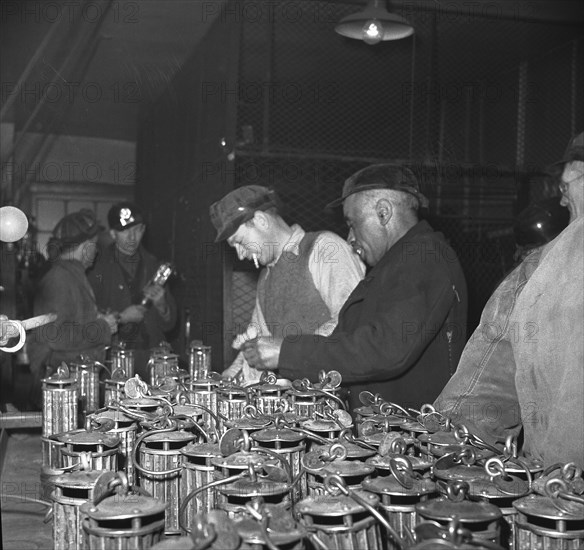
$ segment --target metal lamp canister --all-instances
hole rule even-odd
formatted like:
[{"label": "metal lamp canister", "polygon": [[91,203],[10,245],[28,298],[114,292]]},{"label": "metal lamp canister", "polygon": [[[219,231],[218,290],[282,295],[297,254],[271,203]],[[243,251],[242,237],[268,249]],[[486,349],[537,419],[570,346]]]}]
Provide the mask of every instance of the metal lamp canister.
[{"label": "metal lamp canister", "polygon": [[192,381],[206,379],[209,377],[211,370],[211,364],[212,350],[211,346],[202,345],[202,343],[198,341],[192,341],[189,348],[189,374]]},{"label": "metal lamp canister", "polygon": [[69,468],[82,465],[83,469],[94,470],[98,470],[117,471],[117,461],[120,444],[119,438],[114,434],[109,434],[96,431],[92,432],[84,430],[73,430],[73,431],[58,435],[56,438],[64,444],[61,450],[63,457],[64,467]]},{"label": "metal lamp canister", "polygon": [[139,463],[133,462],[138,474],[140,487],[156,498],[168,503],[168,507],[166,515],[165,532],[169,534],[176,534],[181,532],[179,522],[179,511],[181,500],[181,477],[185,456],[180,451],[195,439],[194,433],[180,431],[154,431],[138,439],[133,457],[138,453],[140,458]]},{"label": "metal lamp canister", "polygon": [[291,515],[288,520],[275,522],[273,516],[268,515],[266,529],[262,529],[259,521],[255,519],[243,519],[235,524],[235,528],[242,541],[239,550],[264,550],[274,546],[280,550],[304,550],[306,533],[303,529],[294,522]]},{"label": "metal lamp canister", "polygon": [[277,379],[274,373],[270,373],[262,378],[258,384],[254,384],[246,388],[252,397],[252,403],[256,408],[259,414],[268,415],[275,415],[279,410],[286,393],[291,387],[290,381],[283,379]]},{"label": "metal lamp canister", "polygon": [[[416,509],[416,505],[427,500],[437,492],[434,482],[427,478],[415,478],[411,476],[405,476],[399,480],[394,475],[365,480],[362,484],[363,489],[379,496],[381,500],[380,508],[390,524],[403,539],[408,540],[419,520]],[[387,550],[393,550],[397,547],[392,541],[388,541]]]},{"label": "metal lamp canister", "polygon": [[53,536],[54,548],[62,550],[76,550],[87,547],[86,536],[82,528],[82,521],[84,516],[80,511],[81,506],[93,498],[93,490],[97,480],[104,473],[100,471],[77,471],[62,474],[54,479],[54,489],[51,496],[53,503]]},{"label": "metal lamp canister", "polygon": [[[198,427],[203,413],[202,409],[194,405],[186,403],[182,404],[173,405],[173,417],[184,417],[187,421],[184,426],[185,431],[191,432],[195,437],[195,441],[200,442],[203,440],[203,431],[205,434],[205,440],[207,439],[206,434],[203,429]],[[197,427],[193,426],[197,423]]]},{"label": "metal lamp canister", "polygon": [[63,458],[60,451],[64,444],[52,436],[76,429],[78,425],[78,397],[79,387],[75,378],[70,376],[69,370],[66,364],[62,363],[58,368],[56,373],[52,376],[42,380],[42,390],[43,412],[41,441],[42,463],[40,476],[42,497],[49,501],[53,487],[53,479],[62,473]]},{"label": "metal lamp canister", "polygon": [[535,495],[530,495],[513,502],[513,507],[517,510],[518,514],[515,525],[515,550],[531,550],[541,548],[547,550],[578,550],[584,548],[584,497],[580,496],[573,501],[565,500],[560,497],[554,497]]},{"label": "metal lamp canister", "polygon": [[81,506],[81,512],[87,516],[82,521],[83,528],[87,536],[88,547],[103,550],[138,550],[150,548],[163,537],[165,525],[165,511],[167,504],[158,499],[139,494],[117,494],[107,497],[97,504],[90,501]]},{"label": "metal lamp canister", "polygon": [[320,398],[320,396],[314,392],[309,390],[301,390],[292,388],[287,391],[287,398],[290,403],[293,412],[298,416],[312,418],[314,417],[317,409],[317,403]]},{"label": "metal lamp canister", "polygon": [[326,494],[326,490],[324,480],[328,475],[335,475],[341,478],[350,489],[360,489],[364,481],[371,478],[375,470],[373,466],[355,460],[349,461],[342,459],[336,459],[333,454],[332,460],[325,462],[321,460],[322,454],[318,451],[313,451],[305,455],[303,459],[303,464],[307,474],[307,479],[308,495],[312,497]]},{"label": "metal lamp canister", "polygon": [[122,368],[120,368],[111,372],[111,377],[105,380],[104,403],[104,407],[109,407],[115,403],[119,403],[122,399],[127,398],[124,389],[125,383],[127,379],[125,372]]},{"label": "metal lamp canister", "polygon": [[222,497],[223,502],[218,506],[227,513],[229,517],[235,521],[250,516],[247,506],[253,506],[256,501],[260,499],[273,505],[278,505],[285,509],[290,507],[290,486],[288,483],[261,478],[251,469],[251,476],[248,478],[239,479],[225,485],[219,486],[218,490]]},{"label": "metal lamp canister", "polygon": [[138,397],[134,398],[127,398],[123,399],[120,403],[121,406],[137,413],[154,413],[159,406],[160,406],[160,402],[154,399],[146,397]]},{"label": "metal lamp canister", "polygon": [[[351,497],[344,495],[320,495],[313,497],[308,497],[299,502],[296,507],[296,512],[301,516],[304,527],[318,539],[318,547],[330,550],[382,550],[382,545],[378,523],[374,517],[370,515],[366,507],[358,503]],[[362,491],[356,491],[357,495],[372,507],[377,508],[379,504],[379,499],[376,495]]]},{"label": "metal lamp canister", "polygon": [[[188,495],[200,487],[206,486],[214,480],[215,467],[212,463],[212,459],[222,457],[218,443],[190,443],[179,450],[183,457],[183,470],[181,478],[181,496]],[[212,488],[196,494],[185,509],[185,517],[180,519],[188,526],[193,525],[195,514],[206,514],[216,507],[216,491]]]},{"label": "metal lamp canister", "polygon": [[307,495],[307,490],[306,477],[303,472],[301,460],[305,453],[306,449],[306,436],[303,434],[288,428],[276,426],[257,431],[250,434],[251,439],[261,448],[279,455],[281,459],[287,462],[290,467],[292,476],[297,482],[293,491],[293,500],[296,502]]},{"label": "metal lamp canister", "polygon": [[[313,433],[321,438],[329,440],[332,443],[337,440],[343,428],[335,421],[326,419],[310,419],[305,421],[301,422],[301,427]],[[316,446],[312,440],[309,444],[309,450],[312,450]]]},{"label": "metal lamp canister", "polygon": [[75,362],[71,362],[69,366],[73,377],[77,380],[79,387],[79,406],[82,412],[86,414],[98,410],[100,406],[99,381],[100,369],[106,369],[106,366],[97,361],[93,361],[87,357],[82,355]]},{"label": "metal lamp canister", "polygon": [[55,435],[47,438],[42,437],[41,442],[42,462],[40,476],[41,499],[50,502],[52,493],[54,488],[54,479],[64,473],[63,464],[63,456],[60,449],[65,445],[62,442],[57,440]]},{"label": "metal lamp canister", "polygon": [[198,380],[191,380],[188,385],[188,395],[190,403],[196,405],[200,405],[206,408],[203,412],[202,416],[204,425],[207,431],[220,428],[217,421],[218,406],[217,399],[217,390],[219,382],[210,378]]},{"label": "metal lamp canister", "polygon": [[120,445],[118,449],[118,469],[123,470],[127,477],[130,486],[134,485],[136,480],[131,455],[136,439],[138,425],[136,421],[120,411],[110,409],[91,416],[90,419],[99,424],[112,423],[112,426],[107,433],[115,435],[120,439]]},{"label": "metal lamp canister", "polygon": [[453,518],[458,520],[461,526],[471,532],[474,539],[499,544],[501,539],[501,523],[502,513],[498,507],[486,502],[472,502],[465,499],[469,489],[468,484],[461,482],[456,482],[449,487],[448,496],[422,502],[416,505],[416,511],[422,520],[434,521],[445,528]]},{"label": "metal lamp canister", "polygon": [[219,414],[228,419],[234,419],[243,417],[245,408],[248,404],[248,397],[247,392],[244,388],[236,386],[223,386],[216,389],[217,397],[217,410]]},{"label": "metal lamp canister", "polygon": [[112,375],[115,371],[119,370],[123,371],[126,380],[135,376],[135,354],[134,350],[128,349],[121,347],[111,348]]},{"label": "metal lamp canister", "polygon": [[56,374],[48,378],[42,379],[43,409],[43,414],[42,437],[48,437],[52,435],[69,431],[77,428],[78,412],[78,402],[79,386],[77,380],[71,376],[68,367],[63,363],[58,369]]},{"label": "metal lamp canister", "polygon": [[[227,456],[219,456],[210,460],[214,468],[214,480],[219,480],[228,478],[248,470],[250,465],[255,468],[264,464],[270,458],[266,456],[255,452],[251,452],[243,450],[235,452]],[[217,502],[218,504],[226,500],[217,495]]]},{"label": "metal lamp canister", "polygon": [[[501,540],[504,546],[510,550],[515,550],[515,524],[519,513],[513,506],[514,501],[529,494],[532,489],[530,464],[527,460],[519,462],[515,459],[504,462],[499,457],[491,457],[485,463],[483,468],[488,477],[479,478],[468,482],[469,486],[469,493],[473,499],[491,503],[499,507],[503,515],[501,522]],[[523,468],[526,480],[510,473],[514,472],[518,473]],[[446,457],[438,461],[436,465]]]},{"label": "metal lamp canister", "polygon": [[150,382],[152,386],[162,384],[165,378],[172,378],[178,376],[179,370],[178,355],[171,353],[164,353],[156,351],[158,352],[152,354],[148,364],[149,368]]}]

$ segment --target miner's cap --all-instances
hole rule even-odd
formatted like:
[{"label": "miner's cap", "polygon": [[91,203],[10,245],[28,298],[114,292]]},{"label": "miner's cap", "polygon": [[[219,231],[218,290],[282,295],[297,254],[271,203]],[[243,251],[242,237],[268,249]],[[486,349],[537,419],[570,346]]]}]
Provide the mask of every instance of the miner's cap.
[{"label": "miner's cap", "polygon": [[420,207],[427,207],[429,203],[428,199],[420,192],[418,181],[416,177],[410,169],[396,164],[377,164],[363,168],[352,175],[345,181],[341,197],[328,204],[327,207],[336,207],[342,204],[347,197],[360,192],[379,189],[388,189],[406,192],[416,197]]},{"label": "miner's cap", "polygon": [[142,210],[132,202],[125,201],[113,205],[108,212],[108,224],[111,229],[118,231],[123,231],[143,222],[144,224],[144,216]]},{"label": "miner's cap", "polygon": [[228,238],[236,232],[239,226],[253,218],[255,212],[259,210],[264,211],[277,206],[277,196],[274,191],[262,186],[250,185],[238,188],[232,191],[221,199],[210,206],[210,215],[211,221],[217,231],[217,236],[214,242],[219,242]]}]

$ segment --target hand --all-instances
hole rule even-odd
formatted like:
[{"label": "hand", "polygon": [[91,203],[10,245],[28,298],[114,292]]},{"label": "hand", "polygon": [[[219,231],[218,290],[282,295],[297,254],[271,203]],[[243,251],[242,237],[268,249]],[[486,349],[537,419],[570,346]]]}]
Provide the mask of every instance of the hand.
[{"label": "hand", "polygon": [[161,317],[165,320],[170,320],[170,309],[167,303],[166,296],[164,289],[161,285],[153,284],[145,288],[143,293],[145,298],[149,299]]},{"label": "hand", "polygon": [[232,347],[237,350],[240,350],[246,342],[257,339],[259,335],[259,332],[257,327],[253,325],[249,325],[244,333],[237,335],[232,344]]},{"label": "hand", "polygon": [[136,323],[140,323],[143,319],[147,311],[147,308],[141,305],[130,305],[119,314],[119,323],[129,323],[131,322]]},{"label": "hand", "polygon": [[164,288],[160,285],[156,284],[149,284],[143,291],[144,297],[150,300],[155,307],[160,310],[167,307]]},{"label": "hand", "polygon": [[283,340],[279,338],[269,337],[260,337],[254,340],[251,340],[245,343],[242,348],[245,358],[249,364],[259,370],[277,370],[278,366],[280,350]]},{"label": "hand", "polygon": [[118,330],[118,315],[113,313],[109,313],[105,314],[98,314],[98,318],[103,319],[108,325],[111,334],[115,334]]}]

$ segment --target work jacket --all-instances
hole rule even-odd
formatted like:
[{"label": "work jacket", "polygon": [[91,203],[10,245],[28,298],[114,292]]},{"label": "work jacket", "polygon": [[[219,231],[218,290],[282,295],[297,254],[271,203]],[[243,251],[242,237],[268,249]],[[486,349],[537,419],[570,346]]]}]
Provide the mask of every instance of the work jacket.
[{"label": "work jacket", "polygon": [[426,221],[418,223],[393,245],[357,286],[340,311],[338,325],[329,337],[310,335],[293,336],[284,339],[279,358],[279,372],[284,377],[306,377],[312,380],[317,380],[319,370],[336,370],[342,375],[343,385],[350,390],[349,402],[351,409],[359,406],[359,392],[366,390],[406,407],[418,407],[423,403],[432,403],[455,369],[466,339],[467,290],[464,276],[456,255],[440,233],[434,231]]},{"label": "work jacket", "polygon": [[583,298],[584,278],[584,217],[570,224],[555,240],[531,253],[497,288],[483,310],[481,322],[465,347],[457,371],[435,403],[437,409],[491,445],[503,447],[508,437],[518,438],[523,429],[524,453],[548,466],[557,462],[573,462],[584,468],[584,311]]}]

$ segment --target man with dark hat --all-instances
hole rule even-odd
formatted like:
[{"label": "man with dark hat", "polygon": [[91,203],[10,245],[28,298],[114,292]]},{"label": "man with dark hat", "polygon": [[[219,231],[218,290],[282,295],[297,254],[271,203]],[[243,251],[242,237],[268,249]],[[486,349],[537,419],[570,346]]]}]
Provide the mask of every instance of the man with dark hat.
[{"label": "man with dark hat", "polygon": [[302,336],[294,338],[273,339],[261,338],[246,345],[244,352],[248,361],[258,368],[279,370],[281,376],[288,377],[291,373],[314,380],[314,373],[321,369],[339,371],[351,392],[350,406],[359,406],[359,392],[367,390],[388,400],[412,407],[433,401],[454,370],[466,338],[466,319],[467,297],[465,279],[456,255],[440,233],[434,232],[427,222],[418,220],[418,209],[427,205],[427,199],[420,191],[416,177],[409,169],[393,164],[372,165],[359,171],[346,180],[341,197],[331,206],[342,204],[349,231],[349,241],[357,253],[372,269],[351,294],[340,312],[338,325],[330,336]]},{"label": "man with dark hat", "polygon": [[[158,284],[151,284],[151,280],[160,263],[155,257],[144,248],[141,244],[146,228],[143,212],[138,206],[130,202],[121,202],[112,206],[108,213],[108,222],[113,243],[100,252],[94,266],[88,274],[89,281],[94,290],[98,307],[102,310],[116,312],[119,324],[119,339],[127,349],[134,350],[135,364],[135,372],[146,380],[150,379],[147,366],[151,350],[165,340],[165,333],[174,327],[176,320],[176,304],[168,289]],[[152,306],[141,305],[145,297]]]},{"label": "man with dark hat", "polygon": [[584,222],[584,132],[571,140],[563,157],[556,165],[561,171],[560,191],[562,195],[561,204],[568,207],[571,222],[555,239],[531,253],[497,288],[484,308],[480,324],[464,349],[458,369],[435,403],[437,409],[456,423],[462,424],[489,444],[502,447],[510,436],[517,439],[523,431],[523,454],[547,466],[557,463],[573,462],[584,469]]},{"label": "man with dark hat", "polygon": [[111,337],[117,330],[117,320],[114,314],[103,314],[98,312],[93,291],[87,279],[85,272],[95,260],[97,235],[101,229],[92,211],[84,209],[67,215],[57,223],[47,247],[51,268],[40,281],[34,300],[34,315],[56,312],[58,318],[53,322],[33,330],[27,341],[31,372],[33,377],[31,400],[34,407],[41,408],[41,380],[45,374],[45,367],[58,367],[61,363],[77,360],[81,354],[93,360],[103,361],[105,348],[111,341]]},{"label": "man with dark hat", "polygon": [[[264,266],[258,282],[255,306],[249,326],[233,343],[234,349],[240,349],[245,343],[261,334],[267,337],[281,338],[285,335],[329,335],[336,325],[339,310],[364,273],[364,266],[348,244],[336,234],[327,231],[305,232],[298,224],[290,225],[279,214],[276,194],[265,186],[250,185],[235,189],[210,207],[211,220],[218,232],[216,241],[225,241],[237,251],[238,258],[253,260],[257,268]],[[261,372],[249,366],[240,352],[232,365],[224,372],[224,376],[234,378],[243,383],[258,382]],[[288,377],[295,379],[297,374],[291,371]],[[318,374],[319,368],[315,368],[314,376]]]}]

